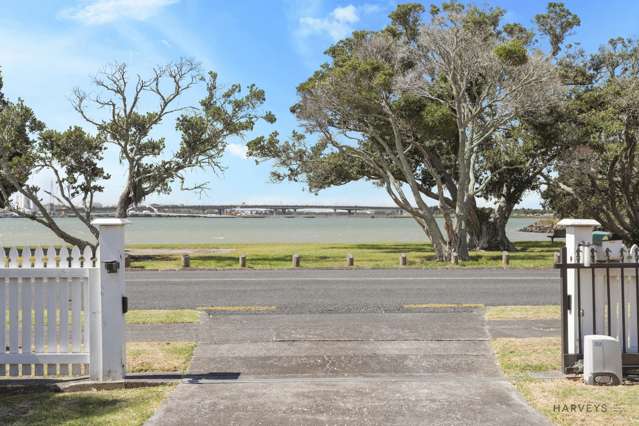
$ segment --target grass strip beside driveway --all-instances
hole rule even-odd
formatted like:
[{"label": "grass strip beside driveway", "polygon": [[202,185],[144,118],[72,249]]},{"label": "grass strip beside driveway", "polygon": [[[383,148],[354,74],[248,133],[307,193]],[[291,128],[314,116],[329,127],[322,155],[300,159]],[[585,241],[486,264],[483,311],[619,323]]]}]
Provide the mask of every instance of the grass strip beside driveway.
[{"label": "grass strip beside driveway", "polygon": [[196,344],[192,342],[129,342],[127,345],[127,372],[134,373],[163,372],[180,372],[184,373],[188,370],[190,363]]},{"label": "grass strip beside driveway", "polygon": [[493,340],[492,345],[504,373],[529,403],[537,410],[549,418],[554,424],[561,425],[587,424],[592,425],[625,424],[639,424],[639,385],[625,385],[613,387],[584,385],[581,380],[561,379],[540,379],[533,373],[560,369],[560,337],[555,337],[517,339],[503,338]]},{"label": "grass strip beside driveway", "polygon": [[491,306],[486,308],[486,320],[560,320],[560,305],[537,305],[523,306]]},{"label": "grass strip beside driveway", "polygon": [[131,310],[125,316],[127,324],[168,324],[191,323],[198,323],[200,320],[201,311],[189,309],[178,309],[174,310]]},{"label": "grass strip beside driveway", "polygon": [[36,425],[66,425],[70,426],[101,425],[112,425],[125,426],[142,425],[155,411],[161,402],[174,387],[173,385],[130,389],[68,393],[41,392],[15,395],[0,395],[0,424],[5,425],[27,426]]}]

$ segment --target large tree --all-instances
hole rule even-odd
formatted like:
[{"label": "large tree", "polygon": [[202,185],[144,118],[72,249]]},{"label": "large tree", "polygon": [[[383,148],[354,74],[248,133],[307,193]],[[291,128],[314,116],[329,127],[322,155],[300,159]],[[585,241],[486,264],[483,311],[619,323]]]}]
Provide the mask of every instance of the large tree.
[{"label": "large tree", "polygon": [[571,143],[555,163],[555,173],[548,175],[548,185],[543,194],[546,204],[562,216],[581,216],[595,218],[608,230],[614,232],[630,243],[639,242],[639,158],[636,153],[639,134],[639,41],[630,39],[617,38],[611,40],[595,54],[586,55],[582,52],[565,59],[563,74],[572,88],[568,122],[562,137]]},{"label": "large tree", "polygon": [[416,64],[397,82],[402,91],[431,99],[448,107],[455,118],[458,133],[457,154],[457,196],[455,208],[455,249],[461,258],[468,258],[468,233],[470,206],[495,178],[496,174],[481,169],[482,157],[491,150],[501,133],[517,123],[521,115],[543,111],[558,96],[559,86],[550,56],[531,46],[516,33],[506,31],[501,27],[502,9],[483,10],[456,3],[444,3],[441,10],[435,6],[431,10],[431,21],[422,26],[415,41],[407,40],[405,44],[406,58]]},{"label": "large tree", "polygon": [[[527,138],[535,113],[546,109],[540,100],[552,98],[556,87],[552,64],[532,47],[534,33],[517,24],[500,25],[502,11],[449,4],[444,5],[444,13],[434,8],[432,20],[426,24],[421,21],[422,6],[418,4],[399,5],[390,16],[391,26],[380,32],[359,32],[326,51],[332,62],[323,65],[309,80],[298,87],[300,101],[292,108],[308,134],[319,134],[319,143],[313,143],[298,133],[287,141],[267,140],[251,145],[250,153],[260,160],[276,158],[274,179],[307,180],[312,190],[365,178],[385,187],[394,202],[414,217],[432,240],[439,258],[446,259],[454,249],[464,259],[469,246],[481,248],[513,248],[505,234],[506,221],[526,190],[533,189],[544,158],[538,156],[540,143],[547,145],[549,139]],[[444,66],[439,63],[446,54],[445,48],[456,46],[457,61]],[[443,37],[437,49],[424,45],[424,38]],[[440,229],[433,217],[436,210],[444,216],[444,230]],[[478,207],[478,197],[491,202],[494,208]],[[474,70],[456,70],[463,65]]]},{"label": "large tree", "polygon": [[[276,119],[271,113],[259,111],[266,98],[264,92],[253,85],[247,87],[246,94],[238,83],[222,89],[218,87],[217,75],[211,71],[206,78],[200,72],[199,66],[191,60],[182,60],[154,69],[149,77],[130,77],[126,64],[114,64],[93,79],[98,92],[91,95],[78,89],[74,91],[73,105],[95,134],[74,125],[64,132],[47,130],[23,102],[10,103],[0,111],[0,193],[6,201],[11,193],[19,193],[34,203],[35,211],[26,213],[13,203],[8,203],[9,210],[42,224],[68,243],[81,246],[96,245],[98,230],[91,224],[95,195],[102,191],[110,176],[105,170],[103,158],[108,148],[114,149],[124,169],[125,180],[117,206],[117,217],[126,217],[130,208],[154,193],[170,193],[175,182],[184,190],[205,190],[206,183],[187,184],[186,173],[196,167],[217,171],[222,170],[221,157],[230,137],[244,137],[262,119],[272,123]],[[54,198],[84,224],[93,238],[89,239],[70,234],[59,227],[42,198],[47,195]],[[177,134],[171,143],[156,135],[161,124],[165,124],[172,118]],[[49,174],[55,183],[54,191],[43,189],[29,183],[37,174]],[[185,102],[184,93],[204,85],[203,97],[198,106]]]}]

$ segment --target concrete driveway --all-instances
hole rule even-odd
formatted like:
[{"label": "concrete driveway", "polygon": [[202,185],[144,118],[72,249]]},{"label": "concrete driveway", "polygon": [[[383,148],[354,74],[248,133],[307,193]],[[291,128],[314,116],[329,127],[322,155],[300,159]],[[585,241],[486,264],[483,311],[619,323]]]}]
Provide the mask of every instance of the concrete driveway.
[{"label": "concrete driveway", "polygon": [[546,420],[527,405],[500,373],[489,345],[489,337],[482,313],[472,309],[437,309],[429,312],[391,313],[284,314],[216,315],[209,318],[197,334],[201,341],[194,355],[191,372],[204,374],[201,379],[187,380],[178,386],[147,424],[153,425],[258,424],[262,425],[387,424],[548,424]]}]

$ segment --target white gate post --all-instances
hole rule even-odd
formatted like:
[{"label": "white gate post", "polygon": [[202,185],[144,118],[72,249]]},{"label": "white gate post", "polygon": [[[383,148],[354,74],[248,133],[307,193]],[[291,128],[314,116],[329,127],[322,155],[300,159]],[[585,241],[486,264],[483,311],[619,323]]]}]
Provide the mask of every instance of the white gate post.
[{"label": "white gate post", "polygon": [[[582,244],[592,245],[592,233],[595,227],[601,226],[596,220],[588,219],[563,219],[556,224],[560,226],[565,226],[566,232],[565,242],[568,259],[563,262],[573,263],[577,263],[577,252]],[[568,353],[572,354],[577,353],[579,338],[578,310],[577,293],[577,269],[572,268],[567,270],[567,293],[571,299],[571,303],[570,310],[568,314],[568,325],[567,329],[568,333]],[[589,288],[590,284],[590,277],[582,276],[581,283],[584,288]],[[584,263],[583,251],[579,256],[579,263]]]},{"label": "white gate post", "polygon": [[96,265],[99,269],[98,283],[89,284],[100,291],[90,292],[91,303],[90,360],[90,376],[92,380],[101,381],[112,381],[125,379],[125,323],[123,309],[123,298],[125,294],[125,281],[124,226],[130,222],[125,219],[109,218],[93,220],[92,224],[98,227],[100,232],[98,261]]}]

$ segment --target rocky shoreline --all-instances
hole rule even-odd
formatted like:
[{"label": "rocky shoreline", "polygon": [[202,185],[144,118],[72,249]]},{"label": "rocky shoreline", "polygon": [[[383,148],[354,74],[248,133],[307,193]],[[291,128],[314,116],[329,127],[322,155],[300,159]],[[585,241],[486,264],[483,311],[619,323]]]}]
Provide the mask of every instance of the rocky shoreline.
[{"label": "rocky shoreline", "polygon": [[555,219],[541,219],[531,224],[518,230],[522,232],[543,233],[553,233],[556,223]]}]

